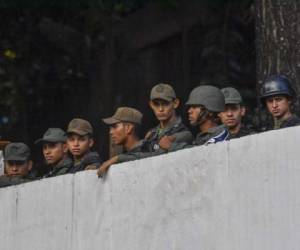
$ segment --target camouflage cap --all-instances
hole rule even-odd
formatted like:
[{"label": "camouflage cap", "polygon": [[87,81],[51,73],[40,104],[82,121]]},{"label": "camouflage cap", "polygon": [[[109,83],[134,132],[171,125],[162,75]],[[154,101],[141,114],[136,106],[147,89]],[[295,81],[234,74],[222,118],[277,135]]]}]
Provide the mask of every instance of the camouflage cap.
[{"label": "camouflage cap", "polygon": [[50,128],[44,133],[43,137],[35,141],[35,144],[49,142],[54,142],[52,143],[61,142],[66,142],[66,132],[59,128]]},{"label": "camouflage cap", "polygon": [[108,124],[109,125],[115,124],[121,122],[129,122],[141,125],[142,121],[143,114],[139,111],[133,108],[127,107],[119,107],[113,116],[108,118],[102,119],[104,123]]},{"label": "camouflage cap", "polygon": [[72,133],[77,134],[83,136],[89,134],[93,135],[93,129],[90,123],[86,120],[79,118],[73,118],[75,119],[71,120],[68,126],[67,130],[67,134],[71,134]]},{"label": "camouflage cap", "polygon": [[172,86],[168,84],[162,83],[161,83],[154,86],[151,91],[150,98],[152,100],[157,99],[161,99],[165,100],[169,102],[176,98],[176,94]]},{"label": "camouflage cap", "polygon": [[4,160],[7,161],[27,161],[30,157],[30,149],[26,144],[22,143],[10,143],[5,147],[4,154]]}]

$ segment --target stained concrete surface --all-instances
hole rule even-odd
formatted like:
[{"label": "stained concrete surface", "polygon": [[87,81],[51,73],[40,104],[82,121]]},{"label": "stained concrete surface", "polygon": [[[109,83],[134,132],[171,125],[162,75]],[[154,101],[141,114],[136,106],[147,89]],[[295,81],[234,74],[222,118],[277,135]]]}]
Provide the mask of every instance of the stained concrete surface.
[{"label": "stained concrete surface", "polygon": [[298,250],[300,245],[300,126],[246,137],[213,145],[197,147],[155,157],[113,166],[104,180],[97,178],[95,171],[88,171],[72,175],[67,175],[1,189],[0,194],[0,250],[7,250],[60,250],[87,250],[91,249],[124,250],[139,250],[143,249],[164,250],[254,250]]}]

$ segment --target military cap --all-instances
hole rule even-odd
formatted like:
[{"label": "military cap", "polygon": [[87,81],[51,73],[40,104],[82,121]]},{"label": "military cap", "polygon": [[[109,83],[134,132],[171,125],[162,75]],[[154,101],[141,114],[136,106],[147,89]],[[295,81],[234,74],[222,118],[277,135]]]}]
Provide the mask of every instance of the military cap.
[{"label": "military cap", "polygon": [[77,134],[82,136],[85,135],[89,134],[93,134],[93,129],[90,123],[87,121],[83,119],[79,118],[73,118],[75,119],[71,120],[68,126],[67,130],[67,134],[71,134],[72,133]]},{"label": "military cap", "polygon": [[162,83],[161,83],[154,86],[151,91],[150,98],[152,100],[156,99],[160,99],[165,100],[169,102],[176,98],[176,94],[172,86],[168,84]]},{"label": "military cap", "polygon": [[127,107],[119,107],[113,116],[108,118],[102,119],[104,123],[105,123],[109,125],[115,124],[121,122],[129,122],[141,125],[143,115],[142,114],[141,112],[133,108]]},{"label": "military cap", "polygon": [[5,147],[4,154],[4,160],[7,161],[27,161],[30,157],[30,149],[26,144],[22,143],[10,143]]},{"label": "military cap", "polygon": [[222,89],[221,90],[225,98],[225,104],[241,104],[242,102],[242,98],[239,92],[234,88],[231,87],[227,87]]},{"label": "military cap", "polygon": [[35,144],[47,142],[51,142],[55,143],[60,142],[66,142],[66,132],[59,128],[50,128],[44,133],[43,137],[35,141]]}]

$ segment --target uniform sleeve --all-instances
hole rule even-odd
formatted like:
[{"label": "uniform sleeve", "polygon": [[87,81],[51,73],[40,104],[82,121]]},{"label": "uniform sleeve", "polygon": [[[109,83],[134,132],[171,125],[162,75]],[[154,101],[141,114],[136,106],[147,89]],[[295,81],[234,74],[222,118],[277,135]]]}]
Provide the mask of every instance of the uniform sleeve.
[{"label": "uniform sleeve", "polygon": [[116,162],[120,163],[130,161],[146,158],[162,154],[167,152],[164,150],[158,150],[154,152],[137,152],[131,153],[119,154],[118,157],[118,161]]},{"label": "uniform sleeve", "polygon": [[192,143],[194,139],[192,133],[189,131],[181,131],[183,132],[179,132],[175,134],[174,133],[175,139],[174,143],[183,143],[192,144]]}]

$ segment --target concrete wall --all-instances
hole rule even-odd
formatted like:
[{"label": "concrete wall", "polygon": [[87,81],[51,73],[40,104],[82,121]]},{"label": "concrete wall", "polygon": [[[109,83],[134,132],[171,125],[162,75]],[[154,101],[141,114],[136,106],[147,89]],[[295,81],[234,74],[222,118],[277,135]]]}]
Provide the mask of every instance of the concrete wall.
[{"label": "concrete wall", "polygon": [[299,149],[300,135],[300,127],[255,135],[214,145],[198,147],[156,157],[114,166],[104,180],[98,179],[93,171],[47,179],[0,190],[0,250],[26,249],[31,250],[87,250],[91,249],[138,250],[144,249],[163,250],[173,249],[184,250],[287,250],[300,249],[300,153]]},{"label": "concrete wall", "polygon": [[0,150],[0,176],[4,174],[4,165],[3,156],[3,152],[4,151]]}]

